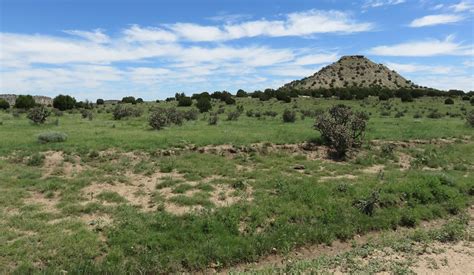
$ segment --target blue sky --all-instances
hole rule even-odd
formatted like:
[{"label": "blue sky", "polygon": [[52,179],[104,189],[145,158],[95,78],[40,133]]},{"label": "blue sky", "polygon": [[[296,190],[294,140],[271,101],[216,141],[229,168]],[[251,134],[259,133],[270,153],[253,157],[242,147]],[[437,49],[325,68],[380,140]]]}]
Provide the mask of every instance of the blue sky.
[{"label": "blue sky", "polygon": [[437,0],[351,0],[296,1],[266,0],[262,1],[236,0],[193,1],[99,0],[0,0],[0,93],[27,93],[54,96],[60,93],[70,94],[81,100],[101,98],[110,99],[131,95],[151,100],[170,96],[177,92],[192,93],[206,91],[227,90],[233,92],[240,88],[251,91],[268,87],[277,88],[287,82],[310,75],[344,55],[363,54],[378,63],[383,63],[418,84],[443,89],[474,90],[474,0],[441,1]]}]

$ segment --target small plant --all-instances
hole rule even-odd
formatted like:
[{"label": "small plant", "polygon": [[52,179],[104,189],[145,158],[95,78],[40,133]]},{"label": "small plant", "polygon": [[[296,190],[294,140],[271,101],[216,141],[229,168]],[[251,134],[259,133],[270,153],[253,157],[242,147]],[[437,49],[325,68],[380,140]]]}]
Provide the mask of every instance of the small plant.
[{"label": "small plant", "polygon": [[39,153],[35,153],[28,159],[27,164],[29,166],[42,166],[44,162],[45,157],[44,155]]},{"label": "small plant", "polygon": [[86,109],[82,109],[81,111],[81,115],[83,119],[89,118],[87,119],[91,120],[93,119],[93,115],[92,111]]},{"label": "small plant", "polygon": [[327,114],[323,114],[318,117],[314,126],[316,130],[320,132],[323,139],[326,143],[334,149],[336,153],[336,157],[341,158],[345,157],[347,151],[354,147],[360,146],[365,133],[368,117],[365,113],[359,112],[353,112],[350,107],[343,105],[337,105],[330,109]]},{"label": "small plant", "polygon": [[218,115],[214,113],[215,114],[211,114],[208,120],[208,124],[211,125],[217,125],[218,119]]},{"label": "small plant", "polygon": [[182,112],[177,110],[176,108],[168,108],[170,109],[165,109],[165,112],[168,122],[171,123],[178,125],[182,125],[184,118],[184,116]]},{"label": "small plant", "polygon": [[292,123],[296,121],[296,113],[293,111],[286,109],[283,113],[282,117],[283,121],[283,122],[288,123]]},{"label": "small plant", "polygon": [[358,208],[361,212],[367,215],[372,216],[375,210],[379,203],[379,191],[373,191],[371,195],[367,198],[358,200],[354,204],[354,206]]},{"label": "small plant", "polygon": [[0,99],[0,110],[5,110],[10,108],[10,106],[9,102],[3,99]]},{"label": "small plant", "polygon": [[35,107],[29,110],[27,116],[27,118],[31,120],[33,123],[38,124],[42,124],[46,121],[47,117],[49,117],[51,113],[47,108],[43,106],[38,106],[40,107]]},{"label": "small plant", "polygon": [[50,143],[63,142],[67,140],[67,136],[65,133],[57,132],[45,132],[47,133],[43,133],[39,134],[37,138],[38,142],[42,144],[46,143]]},{"label": "small plant", "polygon": [[141,116],[142,112],[141,109],[132,107],[133,106],[129,106],[122,104],[117,104],[113,111],[113,118],[116,120],[120,120],[127,117],[131,117],[132,116],[137,117]]},{"label": "small plant", "polygon": [[466,116],[467,123],[470,127],[474,127],[474,110],[471,110]]},{"label": "small plant", "polygon": [[236,111],[230,111],[227,115],[227,120],[230,121],[237,121],[240,115],[240,112]]},{"label": "small plant", "polygon": [[183,115],[184,119],[188,121],[197,120],[198,118],[199,113],[196,109],[192,108],[194,109],[191,109],[183,113]]}]

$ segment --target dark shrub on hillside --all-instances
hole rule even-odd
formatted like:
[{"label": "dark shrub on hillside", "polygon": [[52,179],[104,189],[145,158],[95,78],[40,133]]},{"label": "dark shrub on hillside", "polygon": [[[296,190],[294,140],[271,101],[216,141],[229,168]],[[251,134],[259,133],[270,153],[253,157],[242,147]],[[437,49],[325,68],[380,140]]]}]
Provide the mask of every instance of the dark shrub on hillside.
[{"label": "dark shrub on hillside", "polygon": [[276,117],[278,114],[277,112],[273,111],[265,111],[263,114],[263,115],[272,117]]},{"label": "dark shrub on hillside", "polygon": [[35,107],[29,110],[27,116],[27,118],[31,120],[33,123],[38,124],[42,124],[46,121],[47,117],[49,117],[51,113],[47,108],[43,106],[38,106],[40,107]]},{"label": "dark shrub on hillside", "polygon": [[248,97],[248,95],[244,90],[240,89],[239,89],[236,94],[236,97]]},{"label": "dark shrub on hillside", "polygon": [[443,117],[443,113],[442,115],[437,109],[433,110],[427,115],[428,118],[437,119],[441,118]]},{"label": "dark shrub on hillside", "polygon": [[254,113],[254,111],[252,110],[247,110],[246,112],[246,116],[249,117],[253,117]]},{"label": "dark shrub on hillside", "polygon": [[187,107],[192,105],[192,101],[191,97],[183,96],[181,97],[179,97],[178,102],[178,106],[181,107]]},{"label": "dark shrub on hillside", "polygon": [[462,97],[462,100],[465,101],[469,101],[470,100],[470,96],[466,95]]},{"label": "dark shrub on hillside", "polygon": [[142,110],[134,107],[121,104],[117,105],[116,105],[113,111],[113,117],[115,120],[119,120],[123,118],[130,117],[137,117],[141,116],[142,112]]},{"label": "dark shrub on hillside", "polygon": [[145,101],[141,98],[137,98],[136,101],[136,103],[142,103]]},{"label": "dark shrub on hillside", "polygon": [[211,114],[208,120],[208,124],[211,125],[217,125],[218,119],[218,115],[216,113],[212,113],[214,114]]},{"label": "dark shrub on hillside", "polygon": [[135,97],[131,96],[126,96],[128,97],[123,97],[121,101],[121,103],[128,103],[135,104],[137,103]]},{"label": "dark shrub on hillside", "polygon": [[474,95],[472,98],[471,96],[470,103],[470,104],[474,106]]},{"label": "dark shrub on hillside", "polygon": [[296,118],[296,113],[293,111],[286,109],[284,111],[282,116],[283,122],[287,123],[291,123],[295,122]]},{"label": "dark shrub on hillside", "polygon": [[450,105],[454,104],[454,100],[450,98],[447,98],[444,102],[444,104]]},{"label": "dark shrub on hillside", "polygon": [[474,110],[470,111],[466,116],[466,119],[469,126],[474,127]]},{"label": "dark shrub on hillside", "polygon": [[99,105],[104,105],[105,103],[106,102],[102,99],[97,99],[96,104]]},{"label": "dark shrub on hillside", "polygon": [[72,97],[68,95],[57,95],[53,100],[53,107],[62,111],[67,110],[73,109],[74,108],[76,104],[76,100]]},{"label": "dark shrub on hillside", "polygon": [[19,95],[16,99],[15,103],[15,107],[17,108],[24,109],[28,109],[32,108],[37,105],[36,104],[34,98],[30,95]]},{"label": "dark shrub on hillside", "polygon": [[0,110],[5,110],[10,108],[10,106],[9,102],[8,102],[5,100],[4,99],[0,99]]},{"label": "dark shrub on hillside", "polygon": [[225,100],[224,100],[227,105],[234,105],[236,102],[236,100],[230,96],[225,97]]},{"label": "dark shrub on hillside", "polygon": [[59,110],[59,109],[54,108],[53,107],[52,112],[56,117],[63,116],[64,112]]},{"label": "dark shrub on hillside", "polygon": [[67,136],[65,133],[57,132],[45,132],[47,133],[43,133],[39,134],[37,138],[38,142],[43,144],[46,143],[63,142],[67,140]]},{"label": "dark shrub on hillside", "polygon": [[196,106],[199,110],[202,113],[207,112],[212,109],[212,105],[209,98],[204,97],[200,97],[197,102],[196,105]]},{"label": "dark shrub on hillside", "polygon": [[319,131],[324,141],[336,151],[336,156],[340,158],[344,157],[349,150],[354,147],[360,146],[365,133],[368,117],[365,113],[352,111],[350,107],[343,105],[338,105],[331,108],[328,112],[318,116],[314,128]]},{"label": "dark shrub on hillside", "polygon": [[168,125],[169,123],[166,113],[164,110],[165,109],[159,109],[161,110],[153,111],[150,115],[149,120],[149,124],[152,128],[156,130],[160,130]]}]

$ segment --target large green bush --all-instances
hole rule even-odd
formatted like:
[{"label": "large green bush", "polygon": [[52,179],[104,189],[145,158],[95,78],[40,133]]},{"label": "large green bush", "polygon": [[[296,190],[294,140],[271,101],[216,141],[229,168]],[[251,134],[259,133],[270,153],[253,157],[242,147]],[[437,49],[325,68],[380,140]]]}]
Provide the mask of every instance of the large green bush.
[{"label": "large green bush", "polygon": [[296,113],[293,111],[287,109],[285,110],[284,111],[282,116],[283,122],[289,123],[292,123],[296,121]]},{"label": "large green bush", "polygon": [[131,106],[122,104],[117,104],[113,111],[113,117],[115,120],[119,120],[128,117],[133,117],[131,116],[137,117],[141,116],[142,112],[142,110]]},{"label": "large green bush", "polygon": [[35,107],[29,110],[27,116],[27,118],[31,120],[33,123],[38,124],[42,124],[46,121],[47,117],[49,117],[51,113],[45,106],[38,106],[40,107]]},{"label": "large green bush", "polygon": [[209,98],[204,97],[200,97],[197,102],[196,105],[196,106],[199,110],[202,113],[207,112],[212,109],[212,105]]},{"label": "large green bush", "polygon": [[326,113],[319,115],[314,126],[321,134],[324,141],[335,150],[336,157],[340,158],[344,157],[349,150],[354,147],[360,146],[365,133],[368,117],[365,113],[359,112],[354,112],[350,107],[343,105],[338,105],[333,107]]},{"label": "large green bush", "polygon": [[31,95],[19,95],[16,99],[15,103],[15,107],[21,109],[29,109],[34,107],[35,105],[36,107],[36,103],[34,99]]},{"label": "large green bush", "polygon": [[10,106],[9,102],[5,101],[7,100],[1,99],[0,100],[0,109],[1,109],[5,110],[10,108]]},{"label": "large green bush", "polygon": [[67,110],[73,109],[75,107],[76,103],[76,99],[68,95],[59,95],[53,99],[53,107],[62,111]]}]

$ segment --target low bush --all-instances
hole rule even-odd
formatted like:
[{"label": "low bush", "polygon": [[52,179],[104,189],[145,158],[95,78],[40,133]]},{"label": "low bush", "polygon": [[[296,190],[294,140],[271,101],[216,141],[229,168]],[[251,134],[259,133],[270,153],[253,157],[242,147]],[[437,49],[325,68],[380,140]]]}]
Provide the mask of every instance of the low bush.
[{"label": "low bush", "polygon": [[467,123],[470,127],[474,127],[474,110],[471,110],[466,116]]},{"label": "low bush", "polygon": [[116,120],[120,120],[127,117],[137,117],[141,116],[142,112],[142,110],[138,108],[127,105],[121,104],[116,105],[116,106],[113,111],[113,118]]},{"label": "low bush", "polygon": [[51,113],[47,108],[43,106],[38,106],[40,107],[35,107],[29,110],[27,116],[27,118],[31,120],[33,123],[38,124],[43,124],[50,115]]},{"label": "low bush", "polygon": [[178,106],[181,107],[187,107],[192,105],[192,101],[191,97],[183,96],[181,97],[179,97],[178,102]]},{"label": "low bush", "polygon": [[149,118],[149,124],[152,128],[156,130],[160,130],[167,126],[168,124],[168,120],[165,112],[163,111],[156,111],[152,112]]},{"label": "low bush", "polygon": [[207,112],[212,109],[212,105],[210,99],[205,97],[200,97],[202,98],[199,98],[196,104],[196,106],[199,110],[202,113]]},{"label": "low bush", "polygon": [[230,111],[227,115],[227,120],[230,121],[237,121],[240,115],[240,112],[236,111]]},{"label": "low bush", "polygon": [[354,147],[360,146],[365,133],[368,117],[365,113],[359,112],[354,112],[351,108],[344,105],[338,105],[333,107],[326,114],[319,115],[314,126],[316,130],[320,132],[323,139],[326,143],[334,149],[336,153],[336,157],[341,158],[345,157],[347,151]]},{"label": "low bush", "polygon": [[185,120],[189,121],[193,120],[197,120],[198,118],[199,113],[198,110],[197,110],[193,108],[194,109],[191,109],[183,113],[183,116]]},{"label": "low bush", "polygon": [[60,132],[46,132],[38,135],[37,139],[39,143],[43,144],[46,143],[53,143],[62,142],[66,141],[68,136],[64,133]]},{"label": "low bush", "polygon": [[4,99],[0,99],[0,110],[5,110],[10,108],[10,106],[9,102],[8,102],[5,100]]},{"label": "low bush", "polygon": [[447,98],[444,102],[444,104],[450,105],[454,104],[454,100],[450,98]]},{"label": "low bush", "polygon": [[282,116],[283,122],[288,123],[292,123],[296,121],[296,113],[293,111],[286,109],[284,111]]},{"label": "low bush", "polygon": [[208,124],[211,125],[217,125],[218,119],[218,115],[214,113],[215,114],[211,114],[208,120]]},{"label": "low bush", "polygon": [[85,109],[83,109],[79,112],[81,112],[81,115],[83,119],[89,118],[87,119],[91,120],[93,119],[93,115],[92,111]]}]

